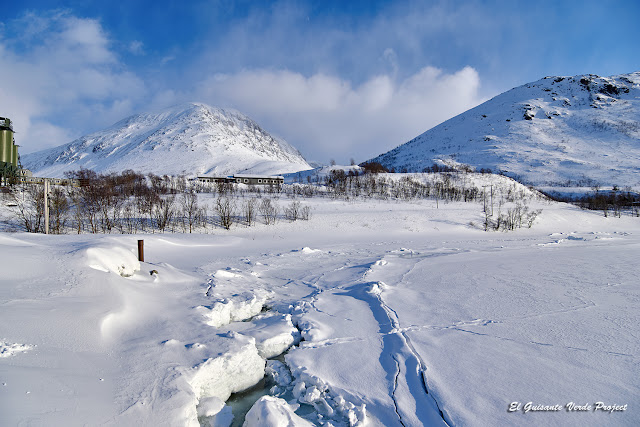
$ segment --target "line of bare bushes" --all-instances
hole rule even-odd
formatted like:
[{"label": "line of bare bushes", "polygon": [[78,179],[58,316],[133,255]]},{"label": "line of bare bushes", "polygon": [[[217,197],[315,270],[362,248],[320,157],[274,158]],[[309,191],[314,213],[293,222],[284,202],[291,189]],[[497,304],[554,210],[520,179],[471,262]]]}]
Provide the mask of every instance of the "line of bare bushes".
[{"label": "line of bare bushes", "polygon": [[[368,171],[361,173],[355,169],[348,171],[334,169],[325,177],[287,185],[247,186],[227,182],[203,183],[179,177],[144,175],[131,171],[103,175],[87,170],[71,172],[67,177],[81,183],[80,187],[54,187],[49,196],[50,206],[50,233],[82,233],[205,232],[213,228],[229,229],[235,225],[251,226],[259,222],[270,226],[280,220],[296,221],[310,219],[311,210],[299,201],[306,198],[326,198],[347,200],[366,199],[409,201],[423,199],[435,200],[437,209],[440,203],[463,201],[483,204],[483,230],[511,230],[522,227],[531,227],[541,210],[530,210],[527,203],[534,193],[515,183],[509,185],[477,187],[468,171],[433,170],[428,176],[404,174],[400,176]],[[14,188],[11,194],[15,212],[12,227],[30,232],[42,232],[44,227],[42,186],[25,185]],[[282,196],[290,202],[282,208],[278,202]]]},{"label": "line of bare bushes", "polygon": [[[98,174],[89,170],[84,169],[67,174],[82,185],[78,187],[53,186],[48,195],[49,215],[49,233],[56,234],[74,232],[79,233],[121,233],[125,234],[163,232],[205,232],[214,228],[230,229],[234,224],[251,226],[261,219],[266,225],[272,225],[282,218],[290,221],[309,220],[310,208],[295,200],[282,209],[276,200],[280,191],[276,188],[266,189],[259,194],[238,191],[234,184],[224,183],[213,190],[207,189],[212,203],[203,203],[197,193],[204,190],[180,177],[144,175],[131,171],[126,171],[120,174]],[[45,230],[44,190],[42,185],[22,184],[13,187],[5,196],[13,212],[11,218],[5,221],[5,229],[41,233]]]}]

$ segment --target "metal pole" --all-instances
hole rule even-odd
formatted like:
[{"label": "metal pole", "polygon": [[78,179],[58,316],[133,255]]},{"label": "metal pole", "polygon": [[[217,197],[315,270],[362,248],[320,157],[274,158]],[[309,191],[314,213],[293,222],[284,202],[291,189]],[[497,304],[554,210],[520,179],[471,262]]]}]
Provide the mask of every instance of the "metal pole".
[{"label": "metal pole", "polygon": [[486,191],[486,185],[483,185],[483,213],[487,214],[487,208]]},{"label": "metal pole", "polygon": [[45,228],[45,234],[49,234],[49,210],[48,201],[49,185],[49,181],[45,177],[44,182],[44,206]]},{"label": "metal pole", "polygon": [[491,185],[491,212],[491,216],[493,216],[493,185]]},{"label": "metal pole", "polygon": [[144,262],[144,240],[138,240],[138,257],[140,262]]}]

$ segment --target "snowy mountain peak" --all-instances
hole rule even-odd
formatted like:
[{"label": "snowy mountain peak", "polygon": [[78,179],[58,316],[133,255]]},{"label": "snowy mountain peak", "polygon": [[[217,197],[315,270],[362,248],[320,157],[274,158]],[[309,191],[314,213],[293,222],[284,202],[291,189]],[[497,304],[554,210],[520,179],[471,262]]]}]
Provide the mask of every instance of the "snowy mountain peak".
[{"label": "snowy mountain peak", "polygon": [[398,171],[418,172],[436,163],[454,164],[461,163],[503,172],[529,183],[540,185],[600,185],[640,186],[640,72],[614,76],[581,75],[569,77],[552,76],[514,88],[431,129],[410,141],[371,160]]},{"label": "snowy mountain peak", "polygon": [[278,174],[310,169],[309,165],[298,151],[283,140],[272,136],[247,116],[235,110],[216,108],[200,103],[185,103],[154,113],[141,113],[125,118],[104,130],[85,136],[65,145],[23,156],[22,164],[39,176],[61,176],[65,171],[78,169],[82,167],[102,172],[116,172],[129,169],[147,173],[194,176],[205,174],[225,175],[235,173]]}]

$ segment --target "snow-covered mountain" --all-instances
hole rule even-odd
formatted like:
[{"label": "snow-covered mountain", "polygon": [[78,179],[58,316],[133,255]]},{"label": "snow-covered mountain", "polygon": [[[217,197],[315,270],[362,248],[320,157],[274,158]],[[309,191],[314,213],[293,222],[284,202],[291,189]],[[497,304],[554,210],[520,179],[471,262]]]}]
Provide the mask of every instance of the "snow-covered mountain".
[{"label": "snow-covered mountain", "polygon": [[398,171],[418,172],[436,163],[461,163],[503,172],[529,183],[540,185],[594,185],[640,186],[640,71],[629,74],[607,77],[588,75],[569,77],[548,77],[510,90],[431,129],[410,141],[371,160]]},{"label": "snow-covered mountain", "polygon": [[224,175],[236,173],[269,174],[282,174],[311,168],[299,152],[283,140],[272,136],[248,117],[236,111],[216,108],[200,103],[189,103],[176,106],[157,113],[142,113],[127,118],[106,129],[80,138],[68,144],[23,156],[22,164],[37,176],[60,177],[65,171],[86,168],[101,172],[118,172],[129,169],[145,173],[194,176],[201,175]]}]

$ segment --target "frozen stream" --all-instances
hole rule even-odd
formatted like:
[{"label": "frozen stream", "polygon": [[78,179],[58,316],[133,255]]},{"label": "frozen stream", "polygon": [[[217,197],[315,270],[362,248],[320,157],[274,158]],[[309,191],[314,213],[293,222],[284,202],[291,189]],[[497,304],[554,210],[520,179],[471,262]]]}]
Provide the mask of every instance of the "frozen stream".
[{"label": "frozen stream", "polygon": [[[335,424],[349,425],[363,423],[367,418],[386,425],[391,422],[406,426],[427,422],[432,425],[445,424],[445,415],[441,410],[433,393],[429,393],[427,367],[422,356],[415,349],[406,333],[401,329],[397,312],[385,303],[383,296],[387,287],[384,283],[370,281],[368,276],[389,263],[383,259],[373,260],[368,256],[345,263],[342,258],[330,253],[306,248],[279,256],[277,260],[297,258],[302,262],[319,262],[323,266],[313,271],[321,271],[321,275],[281,276],[289,262],[278,264],[276,276],[269,276],[269,282],[280,282],[283,289],[293,288],[298,293],[305,288],[309,291],[298,299],[273,301],[274,309],[288,312],[304,339],[299,345],[292,348],[283,359],[294,377],[274,393],[263,381],[250,391],[233,396],[228,403],[232,406],[236,417],[245,412],[250,404],[262,395],[270,394],[285,398],[296,408],[304,404],[303,411],[296,409],[306,420],[319,424],[329,421]],[[255,268],[244,271],[230,267],[213,275],[208,293],[213,295],[227,286],[237,290],[241,283],[261,283],[272,263],[244,261]],[[334,360],[330,375],[351,376],[353,380],[346,388],[332,387],[325,377],[312,373],[317,365],[326,361]],[[379,401],[363,402],[355,397],[352,386],[376,386],[380,393]],[[229,323],[228,328],[240,333],[252,330],[251,322]],[[362,346],[367,349],[356,356],[343,357],[342,351],[354,345]],[[418,260],[423,257],[406,250],[388,256]],[[268,288],[277,295],[278,286]],[[240,425],[240,420],[234,417],[234,425]],[[257,322],[264,319],[260,316],[256,316]],[[361,366],[353,370],[353,363]],[[311,355],[314,361],[306,360]]]},{"label": "frozen stream", "polygon": [[[306,340],[280,357],[279,362],[295,361],[297,351],[316,349],[317,345],[313,342],[320,330],[314,326],[314,315],[327,313],[317,307],[327,299],[340,299],[339,305],[344,305],[348,311],[350,304],[360,305],[366,303],[377,324],[377,331],[371,332],[380,338],[382,346],[378,362],[384,368],[391,398],[398,423],[405,426],[430,420],[430,424],[442,423],[444,417],[432,395],[428,391],[426,376],[426,367],[421,357],[412,346],[409,338],[399,329],[397,314],[385,304],[382,298],[384,284],[364,281],[373,266],[380,266],[380,261],[369,265],[341,266],[314,279],[309,286],[314,290],[291,306],[289,314],[293,314]],[[264,395],[276,396],[289,401],[297,414],[318,425],[329,420],[333,423],[348,425],[362,423],[366,417],[366,405],[358,407],[345,399],[343,395],[329,387],[321,378],[306,375],[307,367],[294,365],[295,376],[277,385],[277,379],[273,378],[268,365],[266,378],[250,389],[231,396],[227,403],[232,408],[234,417],[232,426],[240,426],[244,421],[244,416],[254,402]],[[260,322],[266,318],[262,314],[240,324],[227,324],[230,329],[251,334],[253,321]],[[323,347],[340,344],[340,340],[319,344]],[[228,272],[221,272],[217,274],[226,278],[232,277]],[[234,271],[234,278],[243,277],[240,272]],[[412,403],[406,397],[411,396],[416,400]],[[290,376],[290,367],[283,375]],[[267,316],[279,317],[275,312]]]}]

